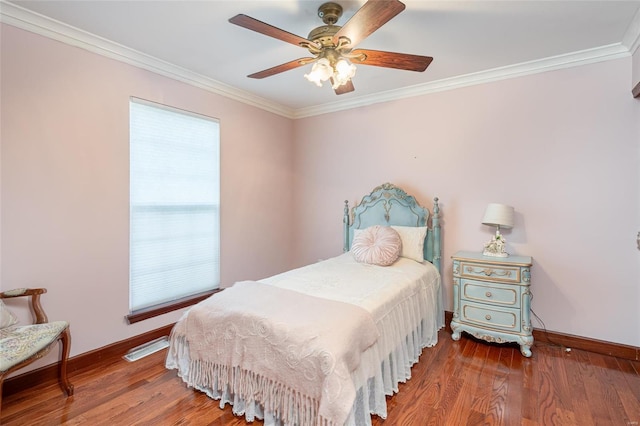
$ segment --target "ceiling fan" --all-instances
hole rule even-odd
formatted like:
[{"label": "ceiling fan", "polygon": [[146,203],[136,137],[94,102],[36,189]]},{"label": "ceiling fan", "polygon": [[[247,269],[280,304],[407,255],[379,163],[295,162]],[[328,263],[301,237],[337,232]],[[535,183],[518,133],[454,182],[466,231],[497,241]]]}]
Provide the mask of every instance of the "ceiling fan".
[{"label": "ceiling fan", "polygon": [[432,57],[365,49],[354,49],[356,45],[405,9],[405,5],[397,0],[369,0],[342,26],[335,25],[344,11],[339,4],[332,2],[322,4],[317,11],[325,25],[313,29],[306,39],[243,14],[238,14],[228,20],[234,24],[306,49],[311,53],[312,57],[304,57],[248,75],[249,78],[260,79],[309,64],[314,63],[312,71],[304,77],[320,86],[329,79],[335,92],[338,95],[354,91],[354,87],[351,79],[355,73],[355,64],[374,66],[421,72],[425,70],[433,59]]}]

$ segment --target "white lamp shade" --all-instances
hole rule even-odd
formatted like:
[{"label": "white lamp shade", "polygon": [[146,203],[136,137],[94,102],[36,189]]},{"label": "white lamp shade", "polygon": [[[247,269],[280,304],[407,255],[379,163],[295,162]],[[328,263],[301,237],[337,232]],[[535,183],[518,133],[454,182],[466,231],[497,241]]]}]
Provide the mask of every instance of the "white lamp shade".
[{"label": "white lamp shade", "polygon": [[510,206],[502,204],[495,203],[491,203],[487,206],[482,223],[486,225],[498,226],[502,228],[512,228],[514,224],[514,208]]}]

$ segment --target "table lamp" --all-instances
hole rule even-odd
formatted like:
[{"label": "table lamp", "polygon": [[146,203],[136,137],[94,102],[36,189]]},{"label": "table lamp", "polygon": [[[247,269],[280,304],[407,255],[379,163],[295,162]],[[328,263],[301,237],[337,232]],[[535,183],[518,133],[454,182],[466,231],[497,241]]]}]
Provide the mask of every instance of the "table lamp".
[{"label": "table lamp", "polygon": [[485,244],[483,252],[483,255],[487,256],[502,257],[507,257],[508,255],[505,250],[506,241],[500,233],[500,228],[511,229],[514,224],[514,208],[507,205],[495,203],[490,203],[486,209],[482,223],[485,225],[496,226],[496,232],[490,241]]}]

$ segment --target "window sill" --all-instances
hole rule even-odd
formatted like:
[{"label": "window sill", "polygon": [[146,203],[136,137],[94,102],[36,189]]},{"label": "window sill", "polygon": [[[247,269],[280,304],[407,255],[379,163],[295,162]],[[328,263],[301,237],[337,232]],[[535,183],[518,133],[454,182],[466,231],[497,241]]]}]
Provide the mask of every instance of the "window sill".
[{"label": "window sill", "polygon": [[134,311],[125,317],[129,325],[135,323],[173,311],[193,305],[201,301],[218,292],[222,291],[222,289],[216,289],[209,291],[200,293],[173,301]]}]

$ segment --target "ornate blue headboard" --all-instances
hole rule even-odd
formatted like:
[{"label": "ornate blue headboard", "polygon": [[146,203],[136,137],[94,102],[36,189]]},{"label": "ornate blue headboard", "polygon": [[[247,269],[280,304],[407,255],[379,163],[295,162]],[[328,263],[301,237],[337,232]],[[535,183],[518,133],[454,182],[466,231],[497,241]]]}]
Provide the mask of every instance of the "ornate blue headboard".
[{"label": "ornate blue headboard", "polygon": [[438,197],[434,198],[433,214],[429,227],[430,211],[419,205],[414,197],[407,194],[404,190],[390,183],[386,183],[377,187],[358,204],[349,211],[348,201],[345,201],[343,222],[344,226],[344,245],[343,249],[346,253],[350,249],[353,236],[353,229],[363,229],[373,225],[398,226],[429,226],[424,245],[424,258],[435,265],[441,274],[441,235],[440,230]]}]

